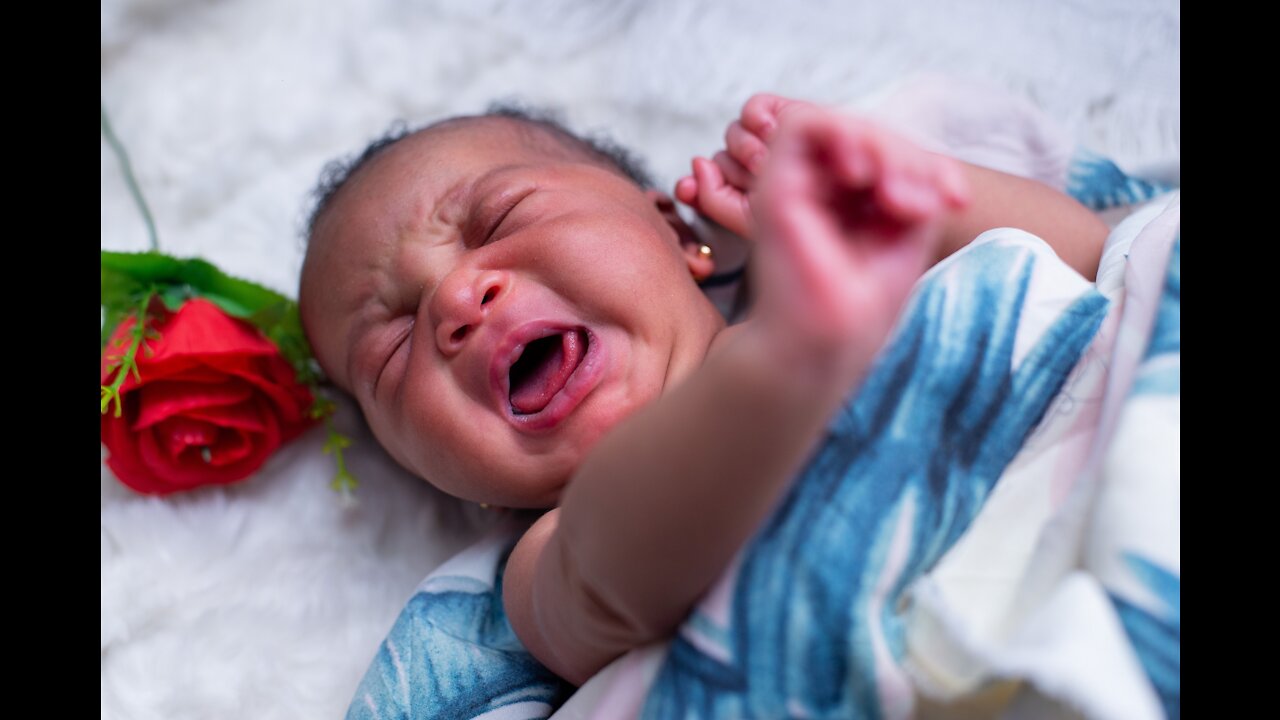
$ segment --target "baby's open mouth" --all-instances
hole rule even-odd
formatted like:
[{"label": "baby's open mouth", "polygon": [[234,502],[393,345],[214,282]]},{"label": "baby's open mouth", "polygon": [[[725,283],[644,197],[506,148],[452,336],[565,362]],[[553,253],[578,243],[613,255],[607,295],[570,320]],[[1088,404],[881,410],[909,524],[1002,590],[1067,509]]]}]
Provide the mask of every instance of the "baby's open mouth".
[{"label": "baby's open mouth", "polygon": [[584,328],[572,330],[548,336],[529,342],[509,370],[509,400],[513,413],[517,415],[530,415],[542,411],[565,386],[586,355],[589,344],[589,336]]}]

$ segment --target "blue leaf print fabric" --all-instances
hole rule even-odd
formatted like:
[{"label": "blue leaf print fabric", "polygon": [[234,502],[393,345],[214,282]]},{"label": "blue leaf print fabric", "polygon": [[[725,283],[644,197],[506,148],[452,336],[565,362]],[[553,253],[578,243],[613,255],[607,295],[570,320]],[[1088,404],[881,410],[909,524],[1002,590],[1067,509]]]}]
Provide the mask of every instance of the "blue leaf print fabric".
[{"label": "blue leaf print fabric", "polygon": [[1091,210],[1098,211],[1145,202],[1174,189],[1173,185],[1130,176],[1125,173],[1111,159],[1081,148],[1076,151],[1069,169],[1066,192]]},{"label": "blue leaf print fabric", "polygon": [[499,531],[431,575],[413,595],[381,645],[348,710],[346,720],[470,719],[483,716],[488,720],[527,720],[546,717],[567,697],[572,687],[544,668],[520,644],[508,622],[502,604],[502,578],[506,560],[519,534]]},{"label": "blue leaf print fabric", "polygon": [[874,718],[883,715],[881,685],[903,655],[903,622],[896,600],[911,581],[928,571],[966,529],[1004,469],[1038,421],[1103,319],[1109,301],[1091,289],[1079,297],[1015,367],[1013,356],[1019,321],[1035,265],[1047,259],[1023,243],[996,241],[975,246],[924,282],[896,335],[861,388],[830,425],[826,439],[766,526],[746,549],[735,580],[729,626],[716,632],[712,620],[695,614],[692,630],[675,638],[643,711],[644,718]]},{"label": "blue leaf print fabric", "polygon": [[[1102,573],[1109,597],[1115,605],[1122,624],[1168,718],[1175,720],[1180,717],[1180,571],[1166,558],[1156,559],[1128,548],[1127,538],[1122,537],[1109,550],[1120,554],[1125,561],[1120,573]],[[1177,402],[1180,397],[1180,235],[1173,240],[1164,284],[1147,349],[1138,368],[1123,422],[1150,426],[1154,419],[1176,427],[1178,420]],[[1161,475],[1137,484],[1132,477],[1117,478],[1116,482],[1124,484],[1131,501],[1149,502],[1179,493],[1177,476]],[[1113,451],[1132,455],[1177,453],[1177,447],[1157,447],[1130,443]],[[1137,582],[1144,589],[1145,603],[1136,591],[1125,589],[1128,582]],[[1167,531],[1176,534],[1170,545],[1176,548],[1177,521],[1175,517]],[[1126,569],[1130,577],[1119,577]],[[1114,500],[1104,495],[1103,503]]]},{"label": "blue leaf print fabric", "polygon": [[1155,596],[1159,598],[1160,606],[1156,612],[1151,612],[1113,593],[1110,597],[1116,606],[1122,624],[1132,643],[1145,672],[1155,688],[1167,717],[1174,720],[1180,717],[1180,576],[1157,564],[1136,554],[1129,554],[1127,558],[1133,571]]}]

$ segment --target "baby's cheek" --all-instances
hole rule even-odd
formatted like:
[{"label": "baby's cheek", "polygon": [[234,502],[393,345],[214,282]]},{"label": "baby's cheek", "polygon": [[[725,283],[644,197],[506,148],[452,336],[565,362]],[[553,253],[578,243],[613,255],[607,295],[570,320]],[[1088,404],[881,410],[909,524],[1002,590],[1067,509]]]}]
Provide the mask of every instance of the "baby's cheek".
[{"label": "baby's cheek", "polygon": [[577,437],[576,449],[579,455],[584,458],[604,436],[639,409],[657,398],[661,390],[661,385],[655,382],[646,383],[638,381],[619,386],[609,393],[601,396],[600,401],[584,419],[583,426]]}]

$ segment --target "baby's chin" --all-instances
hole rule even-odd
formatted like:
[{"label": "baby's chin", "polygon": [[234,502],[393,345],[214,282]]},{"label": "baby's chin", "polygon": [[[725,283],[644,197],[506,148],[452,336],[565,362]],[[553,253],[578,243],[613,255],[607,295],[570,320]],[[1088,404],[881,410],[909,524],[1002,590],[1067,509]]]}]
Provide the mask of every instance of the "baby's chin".
[{"label": "baby's chin", "polygon": [[580,459],[564,458],[548,463],[549,458],[528,457],[520,459],[510,467],[497,467],[493,462],[464,473],[437,474],[434,478],[428,473],[416,473],[444,492],[462,500],[491,506],[518,509],[548,509],[558,506],[573,472],[580,463]]},{"label": "baby's chin", "polygon": [[515,509],[551,509],[560,505],[568,480],[548,485],[539,484],[539,489],[534,492],[505,492],[501,491],[487,492],[477,495],[477,499],[471,501],[484,505]]},{"label": "baby's chin", "polygon": [[[549,509],[560,505],[567,490],[593,448],[617,423],[622,421],[634,408],[614,408],[606,417],[596,414],[589,418],[578,418],[583,421],[577,424],[573,445],[560,445],[553,454],[527,457],[522,468],[514,473],[489,473],[484,480],[473,485],[475,501],[503,507],[527,509]],[[494,481],[495,477],[507,477],[506,481]]]}]

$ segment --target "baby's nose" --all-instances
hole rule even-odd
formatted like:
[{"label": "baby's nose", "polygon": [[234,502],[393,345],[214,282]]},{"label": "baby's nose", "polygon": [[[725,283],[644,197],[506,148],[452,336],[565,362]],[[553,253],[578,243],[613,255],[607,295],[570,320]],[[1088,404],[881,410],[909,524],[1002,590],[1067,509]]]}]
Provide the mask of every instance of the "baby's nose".
[{"label": "baby's nose", "polygon": [[430,309],[435,327],[437,346],[445,356],[451,357],[461,350],[472,333],[483,323],[486,316],[509,286],[507,274],[497,271],[469,272],[459,269],[445,278],[432,297]]}]

